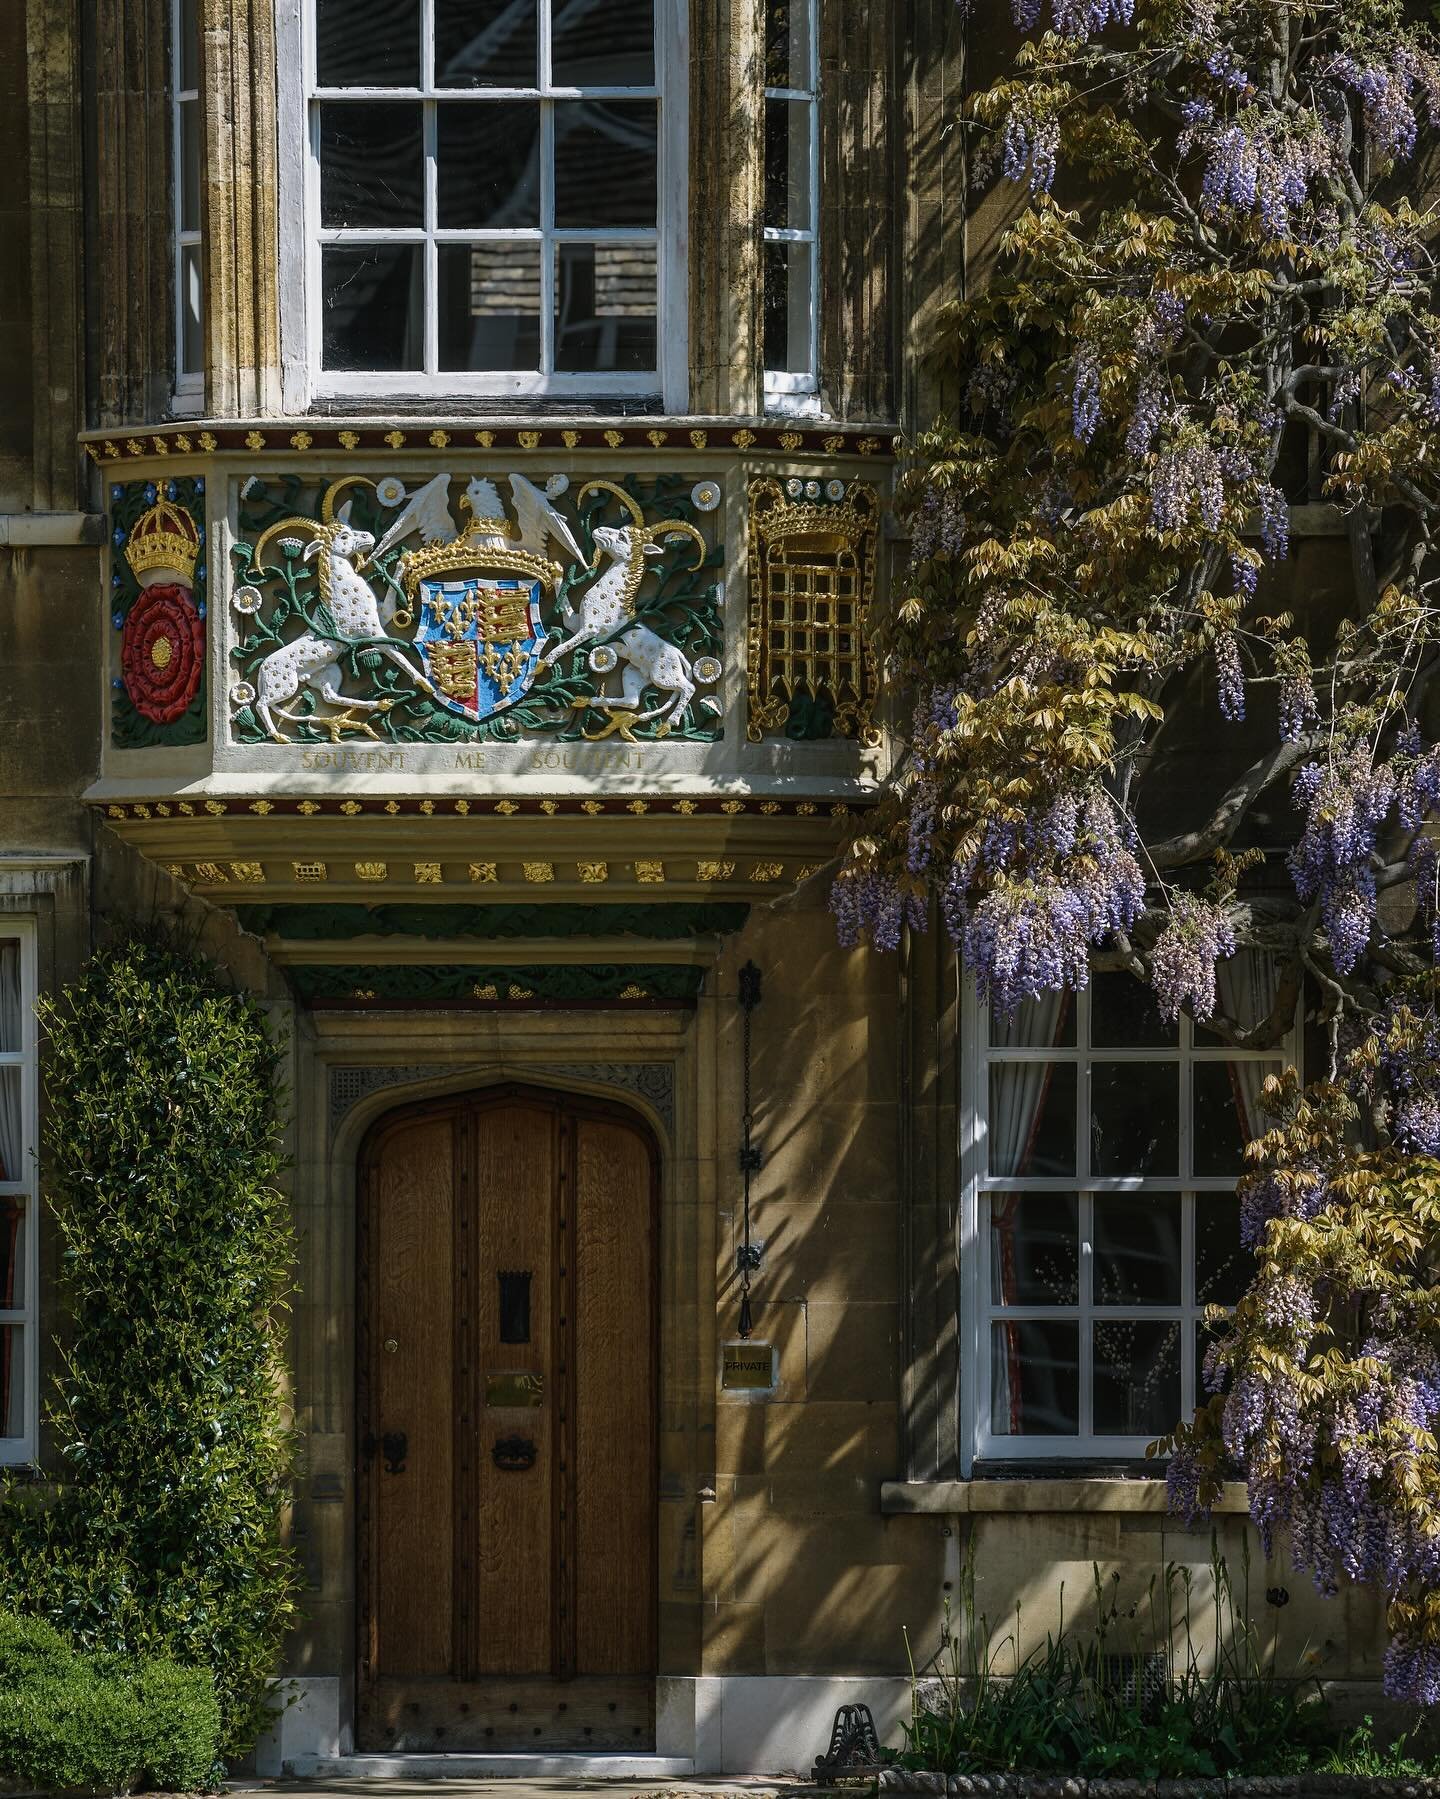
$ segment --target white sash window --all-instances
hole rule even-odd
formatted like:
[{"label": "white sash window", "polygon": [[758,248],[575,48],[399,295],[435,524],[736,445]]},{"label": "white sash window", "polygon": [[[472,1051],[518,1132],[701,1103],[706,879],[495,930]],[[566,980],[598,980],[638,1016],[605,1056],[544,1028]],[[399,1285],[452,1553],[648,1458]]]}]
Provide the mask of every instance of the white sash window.
[{"label": "white sash window", "polygon": [[466,393],[661,396],[674,405],[685,367],[683,232],[683,81],[667,71],[677,50],[669,0],[308,0],[308,297],[310,361],[316,391],[340,394]]},{"label": "white sash window", "polygon": [[0,920],[0,1463],[23,1463],[34,1458],[36,1438],[36,1335],[35,1314],[37,1279],[36,1202],[37,1056],[36,1052],[34,934],[28,921]]},{"label": "white sash window", "polygon": [[170,20],[172,211],[174,251],[174,390],[178,411],[197,411],[203,402],[204,366],[201,202],[203,187],[204,146],[200,91],[199,0],[173,0]]},{"label": "white sash window", "polygon": [[[971,993],[967,1008],[971,1109],[967,1117],[962,1232],[966,1333],[962,1372],[963,1436],[970,1459],[1137,1458],[1203,1398],[1204,1307],[1234,1303],[1253,1271],[1253,1259],[1240,1241],[1236,1188],[1245,1142],[1265,1129],[1258,1099],[1265,1077],[1295,1058],[1294,1044],[1272,1053],[1237,1051],[1186,1018],[1167,1026],[1147,989],[1127,974],[1101,973],[1086,992],[1027,1003],[1012,1021],[993,1020]],[[1270,1011],[1272,964],[1260,953],[1242,952],[1217,970],[1222,1008],[1243,1023],[1257,1023]]]},{"label": "white sash window", "polygon": [[819,128],[818,0],[767,0],[764,123],[764,223],[762,328],[766,410],[812,411],[818,384],[818,270]]}]

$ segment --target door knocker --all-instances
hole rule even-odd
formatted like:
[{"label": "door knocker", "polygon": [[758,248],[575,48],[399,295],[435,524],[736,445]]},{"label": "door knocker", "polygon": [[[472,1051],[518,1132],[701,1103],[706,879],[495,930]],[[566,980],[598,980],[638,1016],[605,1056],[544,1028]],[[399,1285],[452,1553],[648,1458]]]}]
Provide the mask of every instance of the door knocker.
[{"label": "door knocker", "polygon": [[492,1458],[497,1468],[505,1472],[523,1472],[533,1467],[537,1458],[537,1449],[533,1441],[517,1434],[496,1440],[492,1452]]}]

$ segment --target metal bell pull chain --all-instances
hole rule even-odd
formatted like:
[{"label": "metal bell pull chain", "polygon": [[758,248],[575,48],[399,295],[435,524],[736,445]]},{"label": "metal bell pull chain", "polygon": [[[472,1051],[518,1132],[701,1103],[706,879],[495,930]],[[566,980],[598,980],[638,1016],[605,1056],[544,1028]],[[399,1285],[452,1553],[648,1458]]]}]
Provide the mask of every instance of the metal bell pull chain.
[{"label": "metal bell pull chain", "polygon": [[742,1141],[738,1159],[743,1179],[743,1224],[742,1241],[736,1253],[741,1298],[738,1323],[738,1338],[748,1341],[754,1329],[750,1293],[751,1275],[759,1267],[760,1253],[751,1240],[751,1179],[763,1164],[763,1151],[754,1143],[751,1092],[752,1015],[761,998],[761,971],[753,961],[748,961],[738,972],[737,1000],[743,1015],[742,1040],[743,1077]]}]

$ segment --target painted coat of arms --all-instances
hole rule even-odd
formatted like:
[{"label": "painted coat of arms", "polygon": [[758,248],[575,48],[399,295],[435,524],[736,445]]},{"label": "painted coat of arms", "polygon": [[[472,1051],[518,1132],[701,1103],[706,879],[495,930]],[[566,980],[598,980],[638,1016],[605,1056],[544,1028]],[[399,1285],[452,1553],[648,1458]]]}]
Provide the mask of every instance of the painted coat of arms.
[{"label": "painted coat of arms", "polygon": [[392,741],[450,741],[545,731],[566,737],[717,736],[721,704],[710,692],[721,676],[719,590],[701,576],[722,559],[692,520],[719,500],[717,484],[659,480],[644,488],[595,479],[580,486],[571,518],[556,503],[570,490],[567,477],[552,477],[542,489],[519,472],[508,476],[509,507],[493,479],[473,476],[452,503],[452,476],[445,471],[410,489],[398,478],[344,477],[325,488],[315,503],[318,519],[291,511],[300,483],[248,481],[242,491],[234,607],[243,623],[233,654],[241,676],[230,688],[233,734],[240,741],[338,742],[348,733]]},{"label": "painted coat of arms", "polygon": [[546,636],[540,615],[540,582],[472,577],[461,581],[426,580],[420,584],[421,609],[414,640],[439,701],[476,724],[523,698],[534,679]]}]

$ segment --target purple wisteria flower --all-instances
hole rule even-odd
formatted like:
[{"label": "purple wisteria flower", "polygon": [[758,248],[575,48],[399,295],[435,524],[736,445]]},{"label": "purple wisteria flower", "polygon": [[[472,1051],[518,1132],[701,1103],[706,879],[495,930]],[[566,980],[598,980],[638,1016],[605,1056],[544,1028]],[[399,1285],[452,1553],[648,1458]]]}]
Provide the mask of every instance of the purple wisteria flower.
[{"label": "purple wisteria flower", "polygon": [[1170,919],[1157,938],[1152,955],[1152,982],[1161,1015],[1173,1020],[1187,1002],[1194,1017],[1203,1021],[1214,1013],[1216,1001],[1216,963],[1235,954],[1237,945],[1233,929],[1222,910],[1207,899],[1181,890],[1173,895]]}]

